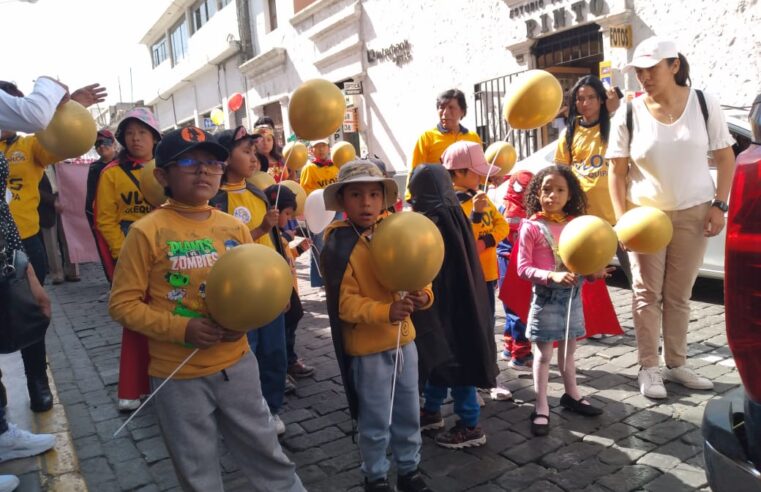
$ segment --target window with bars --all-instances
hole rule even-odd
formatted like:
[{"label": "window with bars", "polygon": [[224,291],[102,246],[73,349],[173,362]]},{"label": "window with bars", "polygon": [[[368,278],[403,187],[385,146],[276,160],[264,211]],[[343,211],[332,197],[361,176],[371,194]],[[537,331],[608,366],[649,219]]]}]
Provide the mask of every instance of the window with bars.
[{"label": "window with bars", "polygon": [[602,34],[599,25],[594,23],[541,39],[540,38],[532,49],[532,53],[536,59],[536,67],[542,69],[555,66],[569,65],[576,66],[586,66],[596,69],[598,63],[604,59]]},{"label": "window with bars", "polygon": [[474,88],[475,98],[474,108],[476,124],[476,130],[484,145],[487,146],[497,141],[508,141],[515,149],[519,160],[528,156],[538,149],[537,129],[529,131],[510,129],[502,116],[504,97],[507,88],[516,76],[524,72],[518,72],[477,83]]}]

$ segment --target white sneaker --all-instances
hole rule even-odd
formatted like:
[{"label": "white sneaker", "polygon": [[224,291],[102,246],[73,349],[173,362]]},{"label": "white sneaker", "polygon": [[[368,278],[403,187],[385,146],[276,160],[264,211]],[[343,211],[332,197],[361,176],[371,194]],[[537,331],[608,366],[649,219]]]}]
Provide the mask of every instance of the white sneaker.
[{"label": "white sneaker", "polygon": [[121,412],[128,412],[136,410],[141,404],[141,399],[119,399],[118,404],[118,410]]},{"label": "white sneaker", "polygon": [[663,377],[665,380],[677,383],[691,389],[702,390],[710,390],[714,388],[713,382],[704,377],[700,376],[691,369],[685,365],[673,368],[664,368],[663,373]]},{"label": "white sneaker", "polygon": [[273,415],[272,418],[274,422],[275,428],[278,436],[283,435],[286,431],[285,425],[278,415]]},{"label": "white sneaker", "polygon": [[19,486],[20,482],[16,476],[12,475],[0,475],[0,492],[11,492],[15,490]]},{"label": "white sneaker", "polygon": [[663,382],[663,381],[659,367],[652,367],[650,368],[641,368],[638,375],[638,381],[641,393],[646,397],[654,399],[662,399],[667,397],[667,392]]},{"label": "white sneaker", "polygon": [[508,401],[513,399],[512,393],[506,387],[499,387],[492,388],[490,392],[491,399],[497,401]]},{"label": "white sneaker", "polygon": [[0,435],[0,462],[14,459],[34,456],[42,453],[52,448],[55,444],[55,437],[51,434],[34,434],[19,428],[16,425],[9,423],[8,430]]}]

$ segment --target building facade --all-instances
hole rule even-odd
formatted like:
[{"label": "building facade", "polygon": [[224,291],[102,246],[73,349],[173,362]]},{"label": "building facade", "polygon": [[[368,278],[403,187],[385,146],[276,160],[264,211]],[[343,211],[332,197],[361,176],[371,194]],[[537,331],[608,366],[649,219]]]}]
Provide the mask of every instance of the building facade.
[{"label": "building facade", "polygon": [[[359,152],[377,154],[398,170],[406,169],[417,136],[437,123],[435,103],[437,93],[455,87],[465,91],[469,107],[463,125],[478,132],[486,143],[508,137],[523,157],[555,138],[557,131],[549,126],[534,132],[510,132],[500,117],[503,95],[513,76],[532,67],[551,71],[568,90],[582,74],[599,74],[601,61],[610,66],[610,81],[631,95],[640,89],[635,79],[620,72],[640,41],[654,34],[673,38],[691,63],[693,85],[718,96],[724,105],[747,106],[761,89],[761,33],[756,27],[761,21],[761,3],[748,1],[677,0],[663,3],[650,0],[489,0],[404,2],[397,0],[238,0],[237,12],[245,12],[238,40],[250,35],[251,47],[248,54],[229,52],[218,39],[196,44],[192,35],[188,52],[203,51],[209,67],[202,69],[191,84],[186,76],[167,76],[174,68],[165,64],[156,69],[166,88],[149,102],[156,107],[162,126],[180,125],[194,115],[202,116],[215,104],[224,107],[225,97],[237,90],[246,94],[245,118],[248,123],[263,115],[272,117],[285,139],[291,134],[286,112],[291,92],[303,81],[318,77],[332,81],[344,90],[348,104],[344,124],[334,138],[352,142]],[[152,42],[162,32],[171,39],[172,23],[159,20],[144,40]],[[190,18],[194,3],[176,0]],[[166,99],[172,93],[173,107]]]}]

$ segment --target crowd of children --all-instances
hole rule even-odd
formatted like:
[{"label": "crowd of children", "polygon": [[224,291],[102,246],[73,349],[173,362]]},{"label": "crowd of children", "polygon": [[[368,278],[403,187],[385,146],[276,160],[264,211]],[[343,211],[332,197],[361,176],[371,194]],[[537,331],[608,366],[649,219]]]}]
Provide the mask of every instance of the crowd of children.
[{"label": "crowd of children", "polygon": [[[510,178],[504,202],[498,208],[484,192],[491,170],[480,142],[458,137],[442,149],[437,162],[416,162],[406,190],[413,210],[430,217],[444,237],[445,255],[441,271],[429,287],[405,295],[385,289],[372,268],[370,246],[377,225],[393,211],[401,192],[379,159],[357,159],[338,168],[330,160],[329,140],[310,142],[312,161],[300,171],[300,182],[307,195],[322,188],[324,206],[337,217],[322,234],[309,235],[294,225],[298,198],[289,187],[279,183],[260,191],[246,180],[257,170],[269,171],[278,183],[299,174],[286,168],[269,121],[258,125],[252,135],[243,126],[213,135],[192,126],[160,136],[150,113],[139,112],[126,117],[115,134],[125,150],[101,172],[95,204],[95,227],[108,247],[107,265],[115,264],[109,312],[132,336],[146,341],[151,389],[168,382],[155,398],[161,432],[184,490],[222,490],[217,448],[205,445],[221,435],[254,490],[304,490],[295,469],[276,439],[286,429],[278,414],[295,379],[314,373],[295,353],[296,328],[303,315],[293,259],[311,248],[312,287],[323,287],[334,346],[352,420],[356,423],[365,491],[395,490],[389,481],[389,449],[396,466],[396,490],[431,491],[419,469],[423,432],[443,430],[442,405],[451,392],[457,421],[450,429],[435,433],[436,444],[452,449],[485,445],[487,436],[479,424],[481,401],[478,388],[499,389],[497,355],[518,371],[533,371],[536,402],[529,424],[537,437],[549,434],[548,378],[555,344],[559,346],[558,365],[565,389],[559,403],[566,409],[589,417],[603,412],[582,394],[576,383],[574,356],[577,338],[586,336],[581,284],[608,276],[607,269],[586,278],[568,272],[558,254],[558,236],[570,219],[586,213],[586,199],[575,175],[566,166],[551,166],[534,175],[521,171]],[[228,331],[210,319],[204,301],[205,280],[213,262],[235,245],[254,242],[272,248],[287,260],[293,272],[293,290],[287,309],[269,324],[246,334]],[[143,163],[155,155],[155,178],[164,186],[168,202],[152,211],[126,207],[143,203],[135,177]],[[470,135],[458,122],[465,111],[456,90],[440,95],[442,122],[437,127],[441,142],[453,132]],[[496,293],[505,305],[504,347],[498,351],[494,340]],[[148,389],[120,381],[121,408],[131,408]],[[174,259],[183,255],[209,255],[210,260],[182,270]],[[125,343],[122,359],[138,358],[141,349]],[[133,193],[132,203],[109,203],[126,191]],[[184,361],[184,366],[170,379],[171,372]],[[501,397],[510,398],[510,392],[502,388]]]}]

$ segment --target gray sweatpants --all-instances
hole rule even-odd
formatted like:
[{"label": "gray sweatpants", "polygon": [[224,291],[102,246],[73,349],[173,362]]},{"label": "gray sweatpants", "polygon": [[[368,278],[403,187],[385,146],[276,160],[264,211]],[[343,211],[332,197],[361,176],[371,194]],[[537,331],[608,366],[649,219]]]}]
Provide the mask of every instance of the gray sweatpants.
[{"label": "gray sweatpants", "polygon": [[[225,444],[255,491],[305,491],[295,471],[295,466],[283,452],[278,441],[273,421],[259,384],[258,366],[255,357],[249,352],[239,362],[223,371],[205,377],[181,380],[171,379],[154,398],[161,432],[173,463],[183,491],[223,492],[217,436],[222,435]],[[154,390],[164,379],[151,377],[151,385]]]}]

